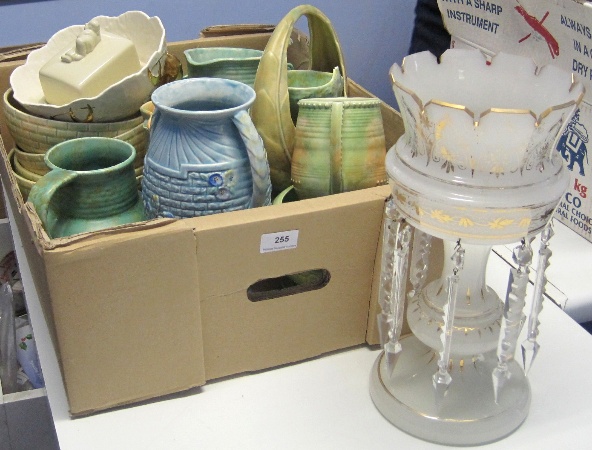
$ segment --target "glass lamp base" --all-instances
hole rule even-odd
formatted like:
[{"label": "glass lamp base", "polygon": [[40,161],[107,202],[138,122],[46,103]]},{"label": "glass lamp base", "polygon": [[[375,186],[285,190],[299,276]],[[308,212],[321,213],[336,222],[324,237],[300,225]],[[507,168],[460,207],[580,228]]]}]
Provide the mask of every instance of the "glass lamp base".
[{"label": "glass lamp base", "polygon": [[514,360],[508,363],[509,377],[495,402],[492,374],[499,362],[494,351],[477,357],[451,358],[449,369],[452,381],[442,401],[438,401],[432,378],[437,371],[438,357],[434,350],[421,343],[414,335],[408,335],[401,340],[403,350],[391,376],[388,371],[383,352],[377,359],[371,372],[370,393],[375,405],[387,420],[405,432],[424,440],[447,445],[481,445],[500,439],[510,434],[520,426],[528,414],[531,396],[530,387],[522,369]]}]

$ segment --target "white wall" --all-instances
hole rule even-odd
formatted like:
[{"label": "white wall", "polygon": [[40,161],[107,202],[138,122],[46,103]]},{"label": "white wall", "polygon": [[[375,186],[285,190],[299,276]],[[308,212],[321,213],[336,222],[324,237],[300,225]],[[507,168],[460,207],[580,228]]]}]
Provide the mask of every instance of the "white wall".
[{"label": "white wall", "polygon": [[[201,29],[211,25],[243,23],[260,23],[275,24],[292,8],[306,2],[290,0],[46,0],[0,3],[0,47],[35,42],[45,42],[58,30],[74,24],[83,24],[96,15],[118,15],[128,10],[141,10],[151,16],[159,16],[165,26],[168,41],[186,40],[197,37]],[[389,82],[388,70],[393,63],[400,62],[407,52],[413,24],[415,2],[411,0],[317,0],[310,3],[319,8],[331,20],[341,43],[349,76],[391,105],[396,104]]]}]

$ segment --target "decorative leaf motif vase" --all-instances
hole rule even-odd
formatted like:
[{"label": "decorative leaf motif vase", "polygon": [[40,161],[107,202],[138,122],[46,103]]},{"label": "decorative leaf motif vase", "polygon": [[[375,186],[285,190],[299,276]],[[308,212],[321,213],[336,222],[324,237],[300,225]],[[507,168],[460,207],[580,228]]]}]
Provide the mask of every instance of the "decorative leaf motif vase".
[{"label": "decorative leaf motif vase", "polygon": [[299,101],[299,114],[296,128],[294,149],[291,167],[291,178],[299,199],[305,199],[371,187],[387,183],[385,164],[386,148],[384,130],[380,107],[381,101],[375,98],[349,97],[306,99]]},{"label": "decorative leaf motif vase", "polygon": [[48,150],[45,156],[45,161],[51,171],[42,177],[31,189],[28,199],[33,205],[46,231],[51,238],[64,237],[84,232],[96,231],[110,227],[144,220],[145,218],[133,165],[136,154],[134,147],[128,143],[114,138],[88,137],[69,140],[57,145]]},{"label": "decorative leaf motif vase", "polygon": [[269,167],[262,141],[251,121],[247,111],[255,99],[255,93],[252,88],[241,82],[217,78],[190,78],[169,83],[158,88],[151,96],[155,109],[150,122],[150,142],[145,161],[142,192],[146,213],[149,218],[160,217],[192,217],[267,205],[271,204],[271,184],[269,176]]},{"label": "decorative leaf motif vase", "polygon": [[310,66],[306,69],[331,73],[338,66],[344,81],[344,89],[340,95],[346,96],[347,77],[341,47],[331,23],[323,13],[312,5],[301,5],[292,9],[277,25],[265,48],[256,76],[254,88],[257,94],[256,100],[252,107],[251,116],[258,131],[263,139],[271,168],[271,178],[274,192],[278,193],[291,185],[290,176],[292,154],[294,146],[295,124],[291,117],[287,62],[288,48],[295,23],[303,16],[307,18],[310,37]]}]

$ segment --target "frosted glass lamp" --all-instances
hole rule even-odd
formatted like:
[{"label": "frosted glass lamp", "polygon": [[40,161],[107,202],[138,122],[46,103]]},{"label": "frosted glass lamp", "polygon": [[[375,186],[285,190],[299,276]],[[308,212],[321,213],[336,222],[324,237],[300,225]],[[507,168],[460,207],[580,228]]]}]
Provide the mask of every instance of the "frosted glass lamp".
[{"label": "frosted glass lamp", "polygon": [[[425,440],[450,445],[476,445],[498,440],[518,428],[528,414],[531,395],[526,374],[538,350],[538,320],[545,284],[544,274],[551,252],[547,244],[553,233],[550,224],[556,206],[567,187],[569,176],[554,145],[583,96],[583,87],[568,73],[551,65],[539,68],[528,58],[501,53],[488,60],[477,50],[448,49],[438,61],[429,51],[407,56],[401,66],[393,65],[390,73],[406,132],[387,153],[386,166],[393,194],[386,206],[378,323],[383,349],[371,372],[371,397],[382,414],[400,429]],[[511,269],[506,297],[502,299],[486,283],[485,270],[492,245],[521,242],[514,251],[515,269]],[[523,312],[532,254],[530,243],[541,232],[541,248],[529,319]],[[433,237],[444,242],[444,263],[439,277],[426,284],[427,264]],[[412,335],[400,337],[405,312]],[[519,347],[518,340],[523,326],[527,326],[527,339]],[[513,359],[518,346],[523,358]]]}]

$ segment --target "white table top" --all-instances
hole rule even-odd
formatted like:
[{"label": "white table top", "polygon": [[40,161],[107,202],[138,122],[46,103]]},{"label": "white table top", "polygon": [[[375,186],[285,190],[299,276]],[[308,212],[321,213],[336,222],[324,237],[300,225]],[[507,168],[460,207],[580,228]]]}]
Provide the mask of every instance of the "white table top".
[{"label": "white table top", "polygon": [[[193,391],[77,419],[69,419],[64,387],[56,357],[19,236],[14,237],[34,331],[58,438],[63,450],[96,449],[305,449],[422,449],[447,448],[419,440],[400,431],[384,419],[374,406],[368,392],[370,370],[380,351],[362,346],[307,361],[253,374],[241,375],[213,382]],[[508,438],[481,448],[572,449],[592,448],[592,337],[556,306],[547,301],[540,316],[540,353],[529,376],[532,390],[532,401],[530,413],[524,424]],[[488,280],[491,286],[506,285],[508,265],[494,253],[488,266]],[[121,380],[122,383],[142,380]]]}]

